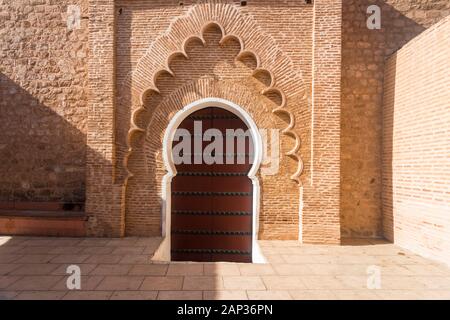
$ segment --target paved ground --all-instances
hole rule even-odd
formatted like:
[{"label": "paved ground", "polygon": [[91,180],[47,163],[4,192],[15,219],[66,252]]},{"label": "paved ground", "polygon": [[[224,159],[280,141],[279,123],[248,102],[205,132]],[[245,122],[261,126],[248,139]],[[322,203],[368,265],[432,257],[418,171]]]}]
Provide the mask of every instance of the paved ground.
[{"label": "paved ground", "polygon": [[[383,241],[355,241],[343,246],[301,245],[293,241],[260,241],[264,255],[268,260],[268,264],[212,263],[155,263],[149,259],[161,240],[156,238],[136,238],[114,239],[18,237],[0,237],[0,299],[259,299],[450,299],[450,269]],[[67,278],[66,267],[73,264],[80,266],[82,275],[81,290],[68,290],[66,286]],[[381,289],[367,289],[367,280],[370,275],[376,276],[378,266],[381,274]]]}]

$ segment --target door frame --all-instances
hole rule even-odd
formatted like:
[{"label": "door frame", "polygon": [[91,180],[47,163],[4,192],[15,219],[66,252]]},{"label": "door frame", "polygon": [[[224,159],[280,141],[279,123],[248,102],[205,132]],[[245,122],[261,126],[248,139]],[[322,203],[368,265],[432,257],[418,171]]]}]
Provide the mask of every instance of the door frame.
[{"label": "door frame", "polygon": [[216,107],[224,109],[238,116],[248,127],[253,140],[254,150],[254,162],[248,174],[252,182],[253,189],[252,198],[252,263],[265,263],[266,261],[262,254],[259,246],[257,242],[257,238],[259,227],[260,193],[260,186],[257,174],[262,161],[263,149],[262,139],[258,127],[248,112],[237,104],[222,98],[203,98],[189,104],[175,114],[169,123],[164,135],[163,144],[163,160],[167,173],[162,180],[162,227],[162,235],[163,239],[160,246],[156,251],[152,259],[154,260],[171,261],[170,251],[171,247],[171,183],[172,179],[177,173],[172,156],[171,148],[176,130],[184,119],[194,112],[209,107]]}]

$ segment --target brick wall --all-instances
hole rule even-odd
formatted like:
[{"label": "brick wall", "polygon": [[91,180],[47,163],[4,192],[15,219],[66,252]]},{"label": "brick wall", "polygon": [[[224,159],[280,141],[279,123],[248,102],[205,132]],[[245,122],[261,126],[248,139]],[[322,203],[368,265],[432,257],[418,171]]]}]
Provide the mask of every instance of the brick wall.
[{"label": "brick wall", "polygon": [[383,106],[383,228],[385,236],[399,245],[419,254],[445,262],[450,265],[450,111],[450,93],[448,89],[450,85],[450,16],[415,38],[388,59],[386,65]]},{"label": "brick wall", "polygon": [[[384,62],[386,58],[424,30],[450,13],[450,2],[446,0],[389,0],[385,1],[375,0],[345,0],[343,5],[342,38],[342,64],[341,155],[341,200],[340,209],[341,231],[343,237],[382,237],[381,176],[381,110],[383,86]],[[381,30],[369,30],[366,26],[368,5],[377,4],[381,9]]]},{"label": "brick wall", "polygon": [[340,239],[339,209],[340,193],[340,183],[339,179],[340,171],[340,110],[341,106],[340,95],[341,65],[341,16],[342,6],[341,1],[315,0],[314,5],[313,46],[313,74],[311,98],[312,102],[311,149],[311,171],[309,184],[303,185],[303,204],[302,225],[303,241],[309,243],[339,243]]},{"label": "brick wall", "polygon": [[99,236],[118,236],[123,235],[120,201],[120,186],[114,184],[114,155],[115,137],[114,133],[115,103],[115,44],[114,37],[116,28],[115,23],[116,14],[113,0],[90,0],[89,5],[90,16],[89,23],[89,45],[90,49],[89,62],[89,112],[87,121],[88,125],[87,146],[86,211],[89,215],[88,234]]},{"label": "brick wall", "polygon": [[[87,100],[87,76],[88,34],[87,21],[88,9],[87,0],[61,1],[0,1],[0,177],[0,201],[43,201],[82,202],[85,198],[85,171]],[[67,30],[67,4],[79,5],[81,12],[81,24],[79,29]]]}]

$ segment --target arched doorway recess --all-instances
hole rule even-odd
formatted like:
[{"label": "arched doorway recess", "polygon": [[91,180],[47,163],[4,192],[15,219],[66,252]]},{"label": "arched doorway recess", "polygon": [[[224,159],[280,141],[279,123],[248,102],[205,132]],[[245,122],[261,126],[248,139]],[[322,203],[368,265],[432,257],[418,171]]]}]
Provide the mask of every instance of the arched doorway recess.
[{"label": "arched doorway recess", "polygon": [[[241,107],[230,101],[218,98],[205,98],[194,102],[186,106],[173,117],[164,135],[163,150],[164,162],[167,172],[163,180],[163,242],[153,259],[201,261],[223,261],[264,262],[257,241],[260,193],[259,179],[256,175],[262,161],[262,141],[257,127],[250,115]],[[192,165],[177,165],[172,152],[177,129],[181,127],[192,128],[195,118],[206,120],[203,133],[216,123],[222,130],[229,126],[248,130],[248,136],[252,142],[252,148],[247,148],[245,155],[233,155],[236,162],[239,156],[251,158],[251,163],[230,165],[222,164],[214,164],[207,169],[201,165],[196,168]],[[213,186],[216,178],[222,178],[223,186]],[[204,190],[208,187],[213,188],[230,188],[230,190]],[[235,183],[227,182],[225,178],[234,179]],[[184,177],[197,177],[197,181],[191,180]],[[195,176],[192,172],[202,172]],[[189,156],[195,157],[195,152]],[[181,174],[177,177],[179,168]]]}]

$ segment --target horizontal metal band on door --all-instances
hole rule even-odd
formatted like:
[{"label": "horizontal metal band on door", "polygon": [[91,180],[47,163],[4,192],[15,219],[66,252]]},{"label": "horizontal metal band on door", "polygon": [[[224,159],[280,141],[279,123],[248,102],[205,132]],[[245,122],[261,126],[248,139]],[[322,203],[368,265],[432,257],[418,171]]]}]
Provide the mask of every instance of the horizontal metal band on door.
[{"label": "horizontal metal band on door", "polygon": [[173,214],[184,215],[210,215],[229,216],[250,216],[252,212],[242,211],[203,211],[183,210],[173,210],[172,212]]},{"label": "horizontal metal band on door", "polygon": [[246,176],[249,174],[245,172],[177,172],[176,176],[211,176],[218,177],[216,176],[225,177]]},{"label": "horizontal metal band on door", "polygon": [[172,234],[196,235],[211,235],[213,236],[218,235],[223,236],[221,235],[232,236],[248,236],[252,235],[252,233],[247,231],[229,231],[209,230],[172,230]]},{"label": "horizontal metal band on door", "polygon": [[252,253],[249,251],[236,250],[216,249],[172,249],[171,252],[174,253],[182,253],[203,254],[236,254],[245,255],[249,255]]},{"label": "horizontal metal band on door", "polygon": [[179,196],[251,196],[253,192],[218,192],[188,191],[174,191],[173,190],[172,195]]}]

